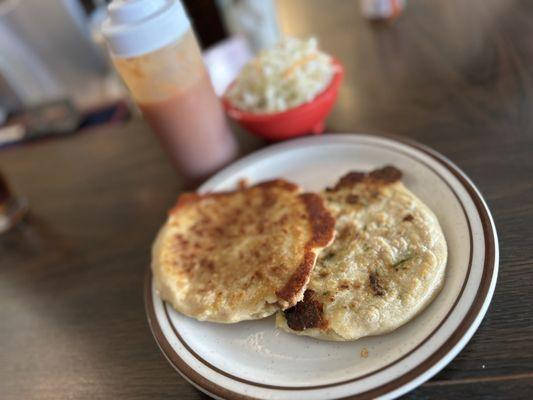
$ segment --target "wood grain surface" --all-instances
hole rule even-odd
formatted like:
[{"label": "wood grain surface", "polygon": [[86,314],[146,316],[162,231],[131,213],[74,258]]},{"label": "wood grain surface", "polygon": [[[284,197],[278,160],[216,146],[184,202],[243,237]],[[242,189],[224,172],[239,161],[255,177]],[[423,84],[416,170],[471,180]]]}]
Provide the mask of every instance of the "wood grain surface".
[{"label": "wood grain surface", "polygon": [[[487,316],[469,344],[447,368],[405,398],[529,399],[533,397],[533,38],[533,2],[508,0],[409,0],[405,14],[393,24],[371,24],[361,18],[357,1],[279,0],[280,26],[288,34],[300,36],[317,35],[323,47],[343,61],[347,72],[337,105],[328,122],[331,132],[389,132],[415,139],[446,155],[470,176],[486,198],[498,228],[501,250],[500,273],[495,295]],[[0,239],[0,399],[200,399],[207,398],[178,376],[163,357],[153,340],[145,318],[142,294],[144,271],[150,259],[150,244],[168,209],[185,183],[177,176],[141,120],[94,130],[68,137],[0,151],[0,168],[17,193],[29,199],[31,210],[28,220]],[[241,133],[245,153],[264,143]]]}]

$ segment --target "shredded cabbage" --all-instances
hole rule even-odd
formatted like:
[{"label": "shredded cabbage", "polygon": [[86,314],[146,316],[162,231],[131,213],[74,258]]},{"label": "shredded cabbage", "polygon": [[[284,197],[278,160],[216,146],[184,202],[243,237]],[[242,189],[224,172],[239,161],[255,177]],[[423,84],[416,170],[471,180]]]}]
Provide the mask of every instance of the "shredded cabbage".
[{"label": "shredded cabbage", "polygon": [[301,40],[294,38],[287,38],[272,48],[261,51],[257,57],[243,67],[233,86],[228,90],[227,97],[234,106],[245,111],[261,113],[270,113],[284,111],[310,101],[328,86],[334,73],[332,61],[330,56],[319,51],[316,39]]}]

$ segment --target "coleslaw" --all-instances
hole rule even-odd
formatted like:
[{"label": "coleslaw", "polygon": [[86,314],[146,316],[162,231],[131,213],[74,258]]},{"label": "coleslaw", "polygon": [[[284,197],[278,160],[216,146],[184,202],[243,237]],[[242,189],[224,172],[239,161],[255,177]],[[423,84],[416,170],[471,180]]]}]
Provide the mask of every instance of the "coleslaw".
[{"label": "coleslaw", "polygon": [[330,56],[318,50],[318,44],[315,38],[304,40],[293,38],[287,38],[270,49],[264,50],[242,69],[234,84],[230,87],[226,95],[227,99],[236,107],[249,112],[264,113],[281,112],[308,102],[325,89],[331,81],[334,74],[334,67]]}]

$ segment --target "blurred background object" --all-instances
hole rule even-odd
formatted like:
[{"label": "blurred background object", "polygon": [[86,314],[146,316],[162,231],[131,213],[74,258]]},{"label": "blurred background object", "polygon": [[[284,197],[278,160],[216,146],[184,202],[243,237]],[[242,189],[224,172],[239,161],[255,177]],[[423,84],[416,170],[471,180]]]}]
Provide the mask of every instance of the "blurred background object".
[{"label": "blurred background object", "polygon": [[367,18],[371,20],[390,20],[394,19],[400,15],[403,11],[406,5],[406,0],[360,0],[361,8],[362,15]]},{"label": "blurred background object", "polygon": [[247,40],[242,36],[234,36],[234,37],[224,40],[215,46],[213,46],[205,51],[203,57],[215,90],[215,92],[218,96],[222,96],[228,86],[236,77],[243,66],[251,59],[253,55]]},{"label": "blurred background object", "polygon": [[27,201],[24,199],[19,199],[14,196],[9,187],[6,179],[0,170],[0,235],[13,227],[23,218],[27,211]]},{"label": "blurred background object", "polygon": [[[18,137],[0,132],[0,146],[21,140],[28,140],[53,134],[71,133],[79,129],[86,118],[94,121],[93,111],[114,102],[114,107],[122,107],[122,101],[125,97],[125,90],[110,67],[104,50],[93,33],[93,16],[105,2],[100,1],[58,0],[45,1],[37,0],[2,0],[0,4],[0,95],[0,112],[3,122],[10,126],[16,124],[23,127],[25,134]],[[121,112],[125,119],[129,114]]]},{"label": "blurred background object", "polygon": [[42,0],[5,0],[0,3],[0,55],[0,70],[6,90],[2,90],[0,98],[2,107],[10,111],[17,105],[28,106],[66,96],[70,97],[76,105],[81,107],[93,104],[106,94],[105,79],[109,70],[104,54],[91,38],[87,16],[79,0],[56,0],[43,2]]},{"label": "blurred background object", "polygon": [[217,0],[227,30],[230,35],[241,35],[245,36],[254,52],[273,46],[281,37],[276,14],[276,6],[274,0],[263,0],[259,1],[253,0]]}]

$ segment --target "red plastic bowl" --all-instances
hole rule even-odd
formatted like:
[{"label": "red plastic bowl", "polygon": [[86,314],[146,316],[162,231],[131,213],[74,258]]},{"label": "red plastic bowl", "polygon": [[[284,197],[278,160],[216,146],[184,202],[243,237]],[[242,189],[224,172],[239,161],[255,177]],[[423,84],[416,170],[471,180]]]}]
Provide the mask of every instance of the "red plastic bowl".
[{"label": "red plastic bowl", "polygon": [[282,140],[311,133],[316,134],[322,133],[324,129],[324,121],[329,114],[333,106],[337,96],[339,87],[344,75],[344,67],[334,58],[333,63],[335,72],[331,82],[326,89],[317,95],[313,100],[309,102],[282,112],[272,113],[253,113],[242,110],[232,105],[228,98],[223,96],[222,101],[225,109],[229,117],[237,122],[243,127],[253,133],[269,140]]}]

